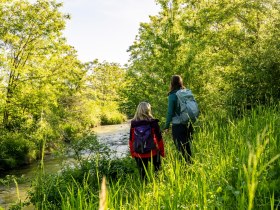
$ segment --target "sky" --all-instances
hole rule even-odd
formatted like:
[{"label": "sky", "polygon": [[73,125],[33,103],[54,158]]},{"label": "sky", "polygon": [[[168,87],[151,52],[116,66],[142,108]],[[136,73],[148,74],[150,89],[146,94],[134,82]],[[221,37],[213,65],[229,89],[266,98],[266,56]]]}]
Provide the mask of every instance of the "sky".
[{"label": "sky", "polygon": [[160,9],[154,0],[60,0],[64,5],[62,9],[62,12],[71,14],[71,19],[67,21],[66,28],[63,35],[67,38],[68,44],[72,45],[77,51],[79,59],[83,62],[92,61],[97,58],[101,62],[105,61],[110,62],[115,62],[123,65],[128,62],[129,57],[128,48],[132,45],[139,28],[141,22],[149,22],[149,15],[157,15]]}]

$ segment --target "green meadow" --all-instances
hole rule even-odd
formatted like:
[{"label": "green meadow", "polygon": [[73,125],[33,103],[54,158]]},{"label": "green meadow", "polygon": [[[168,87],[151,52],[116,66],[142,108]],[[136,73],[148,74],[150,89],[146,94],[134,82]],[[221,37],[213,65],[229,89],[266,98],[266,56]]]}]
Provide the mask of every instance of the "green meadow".
[{"label": "green meadow", "polygon": [[[195,133],[192,146],[193,150],[193,164],[187,164],[176,150],[169,133],[164,136],[166,157],[162,159],[162,168],[157,174],[153,174],[151,167],[147,169],[147,180],[142,181],[139,176],[133,160],[129,157],[121,159],[105,161],[96,156],[90,164],[83,162],[80,170],[69,169],[59,175],[50,177],[46,180],[43,174],[39,174],[34,185],[36,190],[31,193],[32,204],[39,209],[98,209],[101,204],[100,209],[278,209],[280,205],[280,155],[279,150],[280,124],[279,107],[259,107],[247,113],[244,117],[239,119],[221,118],[216,114],[202,116],[195,126]],[[104,178],[106,185],[101,184]]]}]

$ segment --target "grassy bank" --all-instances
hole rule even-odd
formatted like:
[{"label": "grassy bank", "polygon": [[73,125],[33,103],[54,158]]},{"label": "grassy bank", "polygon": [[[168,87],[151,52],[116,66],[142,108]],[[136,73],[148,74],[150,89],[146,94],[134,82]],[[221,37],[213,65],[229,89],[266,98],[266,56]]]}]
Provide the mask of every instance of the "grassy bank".
[{"label": "grassy bank", "polygon": [[59,175],[46,178],[42,174],[34,184],[34,189],[30,196],[33,204],[41,209],[97,209],[99,204],[99,193],[102,177],[107,176],[106,193],[104,205],[110,209],[277,209],[280,205],[280,161],[279,157],[280,153],[279,143],[280,131],[280,117],[278,108],[263,108],[259,107],[246,115],[244,118],[236,120],[230,119],[220,119],[218,115],[212,115],[202,116],[195,128],[196,132],[193,141],[193,165],[187,165],[176,151],[169,133],[164,136],[167,156],[162,161],[162,170],[155,176],[150,176],[147,182],[141,183],[133,160],[129,157],[122,159],[114,160],[104,157],[95,158],[92,162],[85,162],[77,169],[68,169]]},{"label": "grassy bank", "polygon": [[109,186],[108,195],[108,207],[111,209],[276,209],[280,207],[280,164],[279,157],[280,151],[279,144],[280,130],[279,126],[280,120],[279,110],[276,108],[265,109],[257,108],[240,120],[220,119],[216,116],[211,119],[201,119],[199,127],[196,127],[196,132],[193,143],[194,163],[189,165],[182,161],[176,152],[169,135],[165,137],[166,142],[167,156],[163,161],[163,167],[161,172],[156,178],[152,178],[150,182],[145,185],[138,187],[133,184],[133,175],[128,178],[125,187],[121,186],[116,188],[116,185]]}]

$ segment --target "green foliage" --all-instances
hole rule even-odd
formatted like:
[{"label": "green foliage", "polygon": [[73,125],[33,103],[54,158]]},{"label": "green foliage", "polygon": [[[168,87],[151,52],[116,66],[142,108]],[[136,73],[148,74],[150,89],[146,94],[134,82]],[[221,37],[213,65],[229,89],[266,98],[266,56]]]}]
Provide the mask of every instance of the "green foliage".
[{"label": "green foliage", "polygon": [[123,90],[124,94],[129,98],[123,103],[124,110],[130,115],[133,115],[139,102],[143,101],[147,101],[152,105],[155,116],[163,116],[167,107],[167,96],[171,75],[182,72],[181,66],[179,64],[181,47],[180,46],[180,41],[178,27],[174,19],[178,18],[175,14],[178,8],[174,8],[174,11],[169,11],[169,8],[165,8],[159,16],[151,17],[151,23],[141,23],[139,30],[139,35],[132,46],[128,49],[131,55],[130,65],[127,71],[127,81],[129,81],[127,88]]},{"label": "green foliage", "polygon": [[[0,134],[0,168],[11,168],[30,161],[41,155],[41,149],[54,147],[59,140],[68,141],[78,162],[56,175],[48,177],[42,174],[37,178],[31,197],[32,202],[38,207],[49,209],[59,206],[66,208],[97,208],[100,178],[104,175],[110,178],[109,206],[114,209],[143,209],[166,208],[170,209],[185,208],[223,208],[230,209],[277,208],[279,201],[279,173],[280,169],[279,154],[279,108],[254,107],[260,104],[275,104],[280,97],[279,92],[279,29],[280,7],[276,0],[249,1],[245,0],[232,1],[228,0],[214,1],[157,0],[162,9],[157,16],[150,17],[150,22],[141,24],[137,38],[129,50],[131,57],[127,69],[121,68],[119,64],[95,61],[83,64],[78,60],[74,48],[68,45],[62,35],[67,16],[59,11],[61,4],[51,0],[39,0],[33,4],[27,1],[12,0],[0,2],[0,85]],[[194,164],[190,166],[179,160],[173,146],[167,143],[167,157],[163,162],[163,169],[156,179],[151,178],[151,183],[139,187],[133,180],[135,174],[132,159],[111,160],[107,149],[100,146],[89,131],[94,125],[118,123],[126,119],[120,111],[132,117],[139,102],[146,101],[150,102],[153,108],[153,114],[162,120],[167,109],[167,95],[170,79],[173,74],[180,74],[184,79],[185,85],[193,90],[202,111],[194,142]],[[245,118],[233,119],[231,113],[238,115],[243,114]],[[153,196],[153,202],[146,203],[147,197]],[[245,111],[253,108],[252,112]],[[168,142],[170,137],[165,136]]]},{"label": "green foliage", "polygon": [[202,122],[200,127],[196,127],[196,131],[193,142],[193,165],[185,163],[176,150],[169,135],[164,136],[167,156],[163,160],[162,169],[156,178],[152,178],[150,182],[146,185],[139,185],[136,189],[132,183],[132,179],[127,181],[125,187],[116,185],[110,187],[108,208],[117,209],[228,209],[275,209],[279,204],[279,190],[272,187],[271,183],[279,183],[279,178],[274,175],[279,174],[280,152],[278,142],[280,131],[277,125],[280,121],[278,108],[269,108],[259,107],[242,119],[237,120],[229,119],[223,119],[219,114],[213,115]]},{"label": "green foliage", "polygon": [[101,115],[101,124],[104,125],[119,124],[125,121],[126,120],[126,116],[125,115],[115,111],[116,112],[105,112],[105,113]]},{"label": "green foliage", "polygon": [[[17,147],[25,148],[24,144],[30,146],[30,151],[35,150],[37,154],[42,145],[42,141],[47,139],[49,147],[52,141],[60,137],[59,126],[72,110],[64,108],[71,105],[62,103],[76,92],[80,82],[80,78],[83,74],[76,56],[75,52],[72,47],[66,44],[65,39],[61,36],[61,32],[64,28],[67,17],[59,11],[61,4],[51,1],[42,0],[32,4],[27,1],[19,1],[1,2],[1,25],[0,38],[1,48],[0,55],[1,59],[0,68],[0,85],[2,96],[0,103],[0,115],[1,125],[0,130],[5,135],[12,133],[18,133],[19,136],[11,135],[14,140],[6,140],[12,143],[18,141]],[[18,162],[26,162],[22,157],[10,155]],[[12,148],[5,147],[7,153],[12,153]],[[33,159],[38,155],[33,155],[29,160]],[[27,157],[29,152],[25,151]]]},{"label": "green foliage", "polygon": [[[70,86],[70,80],[67,75],[71,76],[75,68],[73,65],[75,61],[74,53],[61,37],[60,33],[64,28],[66,17],[58,10],[61,5],[57,4],[53,1],[41,1],[31,4],[27,1],[13,1],[9,3],[1,3],[3,7],[2,10],[10,12],[4,12],[2,18],[2,32],[0,37],[1,43],[1,55],[3,58],[3,65],[1,65],[1,75],[3,78],[1,85],[5,93],[2,106],[2,120],[4,128],[11,130],[21,129],[21,127],[28,118],[33,118],[36,123],[43,109],[55,103],[57,98],[56,94],[60,91],[63,94],[59,86],[67,85],[67,78]],[[58,78],[58,74],[65,77],[64,81]],[[68,70],[71,65],[73,70]],[[9,19],[9,21],[4,20]]]},{"label": "green foliage", "polygon": [[[83,65],[77,58],[76,50],[68,44],[62,34],[69,16],[64,14],[60,10],[63,3],[58,3],[54,0],[39,0],[33,3],[27,0],[21,1],[0,1],[0,122],[0,131],[5,136],[14,132],[18,134],[18,140],[23,139],[22,143],[17,143],[17,148],[29,144],[33,159],[40,156],[43,142],[46,142],[47,151],[51,151],[60,143],[65,141],[69,142],[81,136],[93,127],[103,123],[107,124],[124,122],[125,116],[119,112],[119,90],[124,87],[124,71],[118,64],[94,61]],[[5,157],[5,161],[10,163],[10,167],[18,166],[22,160],[17,160],[20,156],[16,155],[9,157]],[[12,147],[2,146],[12,151],[2,151],[1,154],[8,154],[13,153]],[[14,144],[16,137],[12,135],[14,140],[9,144]],[[8,140],[0,144],[7,144]]]},{"label": "green foliage", "polygon": [[9,133],[5,133],[0,135],[0,169],[10,168],[17,167],[21,165],[30,163],[33,160],[37,158],[35,143],[27,140],[27,136],[22,135],[24,134],[11,132]]},{"label": "green foliage", "polygon": [[[110,160],[104,157],[96,159],[88,164],[82,164],[77,168],[68,168],[56,176],[48,177],[44,184],[35,185],[35,189],[42,187],[41,191],[34,191],[43,193],[36,200],[33,194],[35,205],[42,204],[44,209],[48,208],[54,209],[60,204],[62,209],[97,209],[99,204],[99,190],[102,176],[107,176],[107,205],[109,209],[277,209],[280,203],[279,179],[280,165],[279,141],[280,133],[279,123],[280,123],[279,107],[259,107],[249,112],[243,119],[223,118],[218,114],[206,115],[210,117],[203,118],[199,127],[195,126],[195,133],[192,146],[193,152],[193,164],[186,163],[179,152],[177,152],[169,134],[164,134],[166,156],[162,161],[162,169],[154,176],[150,176],[146,182],[141,182],[133,159],[129,158]],[[47,198],[42,203],[42,197]],[[79,150],[81,152],[84,144]]]},{"label": "green foliage", "polygon": [[100,115],[101,123],[102,125],[119,124],[123,122],[127,119],[125,115],[123,114],[118,110],[115,108],[119,106],[117,103],[113,102],[107,102],[107,104],[103,107],[101,109],[101,117]]},{"label": "green foliage", "polygon": [[279,43],[279,29],[278,24],[280,16],[280,7],[276,0],[249,1],[245,0],[232,1],[228,0],[222,1],[196,1],[163,0],[157,1],[161,8],[160,14],[150,17],[150,23],[141,23],[138,35],[133,45],[129,48],[130,56],[130,63],[127,73],[128,80],[132,82],[124,92],[128,96],[128,100],[124,102],[125,109],[131,116],[140,100],[148,100],[154,107],[155,114],[163,118],[165,114],[167,101],[166,96],[171,77],[171,75],[178,74],[182,76],[186,86],[192,89],[200,105],[202,111],[210,109],[214,112],[218,111],[225,117],[230,111],[238,115],[244,109],[249,109],[255,105],[273,103],[279,99],[279,87],[274,85],[279,83]]},{"label": "green foliage", "polygon": [[125,115],[120,112],[121,108],[121,103],[120,92],[126,87],[127,83],[125,80],[125,70],[115,63],[110,63],[106,62],[100,63],[96,60],[85,64],[87,71],[87,75],[85,79],[87,98],[91,99],[96,105],[95,109],[98,114],[100,121],[99,123],[103,125],[112,124],[117,124],[122,122],[126,119]]},{"label": "green foliage", "polygon": [[70,151],[74,154],[75,161],[65,166],[61,172],[55,175],[46,175],[43,173],[39,173],[36,180],[33,184],[33,188],[29,194],[31,203],[41,209],[53,209],[68,206],[67,208],[73,208],[73,205],[79,204],[83,206],[89,205],[94,206],[98,206],[98,194],[102,177],[105,176],[110,182],[114,183],[123,178],[128,174],[135,173],[135,168],[131,158],[113,159],[110,158],[111,151],[104,145],[99,143],[94,135],[87,135],[82,138],[72,142],[69,146]]}]

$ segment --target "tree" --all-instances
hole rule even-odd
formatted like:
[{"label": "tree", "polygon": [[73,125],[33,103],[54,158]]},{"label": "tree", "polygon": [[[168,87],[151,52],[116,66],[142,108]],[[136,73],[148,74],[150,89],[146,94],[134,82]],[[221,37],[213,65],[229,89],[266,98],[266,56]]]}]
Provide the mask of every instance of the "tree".
[{"label": "tree", "polygon": [[[270,45],[280,40],[274,35],[279,33],[278,29],[275,24],[279,18],[279,4],[273,0],[251,1],[240,1],[217,1],[213,2],[203,1],[198,1],[185,7],[185,20],[181,23],[185,25],[186,36],[189,36],[192,28],[195,32],[193,35],[197,43],[204,42],[205,49],[195,58],[200,64],[200,70],[196,76],[200,77],[202,86],[200,93],[203,97],[203,101],[212,106],[220,105],[225,109],[232,109],[239,112],[242,107],[249,108],[254,105],[259,103],[263,104],[267,103],[267,98],[278,98],[278,87],[272,86],[272,80],[279,81],[279,71],[273,54],[279,54],[274,45]],[[219,101],[219,104],[213,104],[213,101]]]},{"label": "tree", "polygon": [[215,1],[165,0],[156,1],[161,5],[162,9],[158,16],[150,17],[150,23],[142,23],[135,41],[129,50],[131,54],[131,62],[128,72],[128,76],[132,81],[133,86],[126,92],[131,92],[136,89],[131,96],[127,105],[134,106],[141,100],[147,100],[154,103],[159,114],[163,115],[162,110],[166,109],[161,104],[166,104],[162,98],[165,94],[171,75],[176,74],[183,76],[186,86],[191,88],[196,95],[202,109],[209,109],[226,114],[228,110],[240,111],[241,107],[248,107],[258,103],[265,104],[268,98],[279,99],[279,87],[271,84],[278,84],[279,80],[278,49],[279,35],[278,25],[279,15],[279,2],[274,0],[264,0],[252,1],[238,0],[234,1],[226,0]]},{"label": "tree", "polygon": [[87,98],[92,101],[95,105],[95,113],[99,113],[99,117],[102,124],[106,124],[111,123],[115,120],[118,122],[122,122],[124,120],[124,116],[120,112],[120,100],[121,102],[120,93],[121,90],[126,87],[126,81],[124,80],[125,70],[121,68],[119,64],[115,63],[109,63],[105,61],[101,63],[96,60],[86,64],[87,74],[85,78],[85,82],[86,86],[85,92],[87,93]]},{"label": "tree", "polygon": [[[33,149],[37,150],[41,147],[43,140],[47,139],[50,144],[53,140],[57,140],[63,132],[65,121],[72,120],[71,124],[77,123],[77,119],[72,118],[73,104],[70,98],[77,98],[77,94],[81,86],[82,79],[85,73],[81,64],[76,55],[76,51],[66,43],[66,41],[62,36],[62,31],[65,26],[65,20],[69,17],[58,11],[62,4],[46,0],[38,0],[36,3],[32,4],[27,1],[2,1],[0,4],[0,65],[0,86],[1,90],[0,111],[2,125],[0,132],[11,137],[1,139],[0,149],[8,149],[0,154],[1,158],[12,158],[13,154],[7,155],[9,151],[7,145],[14,141],[13,150],[23,147],[30,149],[24,152],[25,157],[34,152]],[[18,153],[13,159],[22,159]],[[17,141],[20,137],[23,141]]]},{"label": "tree", "polygon": [[140,101],[148,101],[152,104],[155,115],[162,116],[166,109],[166,98],[170,81],[171,75],[182,72],[181,59],[181,34],[180,27],[177,20],[180,13],[178,5],[178,1],[159,1],[163,11],[157,16],[150,17],[150,23],[141,23],[138,36],[133,44],[129,49],[130,55],[130,65],[127,74],[127,78],[130,82],[128,88],[124,91],[129,98],[129,102],[124,105],[131,116],[134,113],[137,106]]},{"label": "tree", "polygon": [[[18,127],[17,122],[20,116],[24,115],[28,107],[26,107],[28,103],[25,99],[29,97],[31,92],[38,88],[42,88],[47,82],[50,88],[50,82],[54,76],[61,76],[61,69],[64,59],[68,57],[69,47],[65,45],[64,41],[61,37],[61,32],[65,25],[65,16],[57,9],[62,5],[51,1],[38,1],[34,4],[31,4],[27,1],[14,1],[7,3],[1,3],[3,14],[1,17],[2,28],[1,26],[1,55],[2,61],[1,74],[3,78],[2,83],[2,87],[5,91],[2,120],[4,128],[13,129]],[[30,103],[36,103],[36,98],[29,99]]]}]

